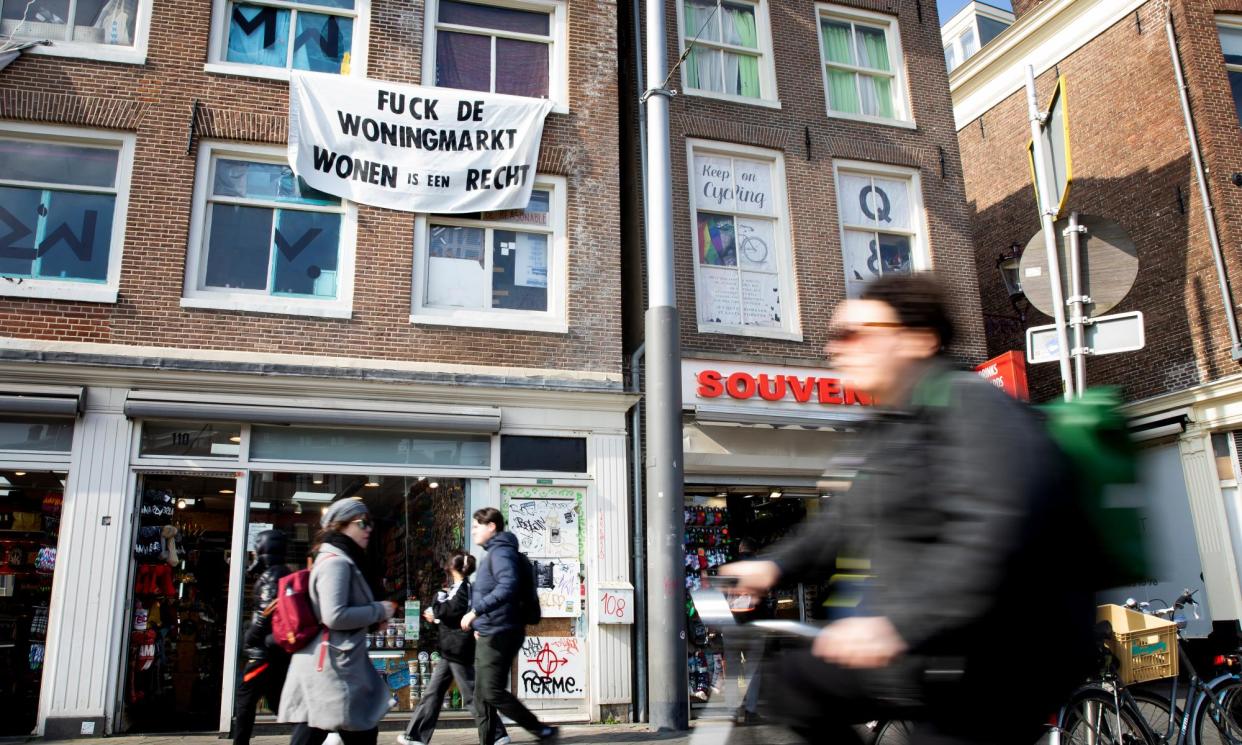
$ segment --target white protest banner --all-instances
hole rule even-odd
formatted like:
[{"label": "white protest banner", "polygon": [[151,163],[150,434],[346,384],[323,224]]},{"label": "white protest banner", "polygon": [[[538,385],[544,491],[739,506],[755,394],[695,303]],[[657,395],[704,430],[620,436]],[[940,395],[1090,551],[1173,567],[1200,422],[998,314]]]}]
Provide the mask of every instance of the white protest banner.
[{"label": "white protest banner", "polygon": [[[315,73],[292,72],[290,86],[288,158],[293,171],[315,189],[356,202],[398,210],[446,214],[519,209],[528,206],[535,176],[544,121],[553,104],[547,100],[452,89],[422,87]],[[529,284],[539,281],[538,266],[527,270]]]}]

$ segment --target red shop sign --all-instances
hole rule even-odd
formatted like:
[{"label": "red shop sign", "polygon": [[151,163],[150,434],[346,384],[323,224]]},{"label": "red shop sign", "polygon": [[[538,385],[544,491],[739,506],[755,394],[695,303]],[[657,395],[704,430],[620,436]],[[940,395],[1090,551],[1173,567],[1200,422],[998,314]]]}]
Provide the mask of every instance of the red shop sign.
[{"label": "red shop sign", "polygon": [[1024,355],[1020,352],[1008,351],[976,367],[976,371],[980,376],[990,381],[997,387],[1003,390],[1011,396],[1024,401],[1029,400],[1029,394]]},{"label": "red shop sign", "polygon": [[714,399],[726,397],[737,400],[757,400],[803,404],[832,405],[872,405],[871,398],[838,378],[791,374],[736,372],[729,373],[713,369],[704,369],[695,373],[696,395],[700,398]]}]

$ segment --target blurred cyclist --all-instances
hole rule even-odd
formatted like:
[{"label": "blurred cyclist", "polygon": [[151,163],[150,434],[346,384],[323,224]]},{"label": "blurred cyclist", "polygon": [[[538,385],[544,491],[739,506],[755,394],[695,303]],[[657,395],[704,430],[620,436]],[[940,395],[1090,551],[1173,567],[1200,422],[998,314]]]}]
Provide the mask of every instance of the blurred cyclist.
[{"label": "blurred cyclist", "polygon": [[845,301],[834,314],[825,351],[837,373],[872,397],[880,413],[863,434],[864,462],[848,493],[832,497],[826,510],[763,559],[729,564],[722,573],[738,576],[742,591],[764,591],[780,581],[821,581],[834,575],[868,575],[858,612],[827,624],[808,651],[792,651],[771,666],[781,672],[764,685],[775,711],[809,742],[844,744],[860,742],[852,724],[888,718],[916,719],[916,743],[1034,743],[1047,716],[1086,673],[1082,665],[1091,661],[1092,596],[1074,565],[1077,509],[1067,487],[1066,465],[1033,412],[972,374],[955,371],[945,352],[955,335],[941,287],[930,274],[884,276],[867,285],[859,299]]}]

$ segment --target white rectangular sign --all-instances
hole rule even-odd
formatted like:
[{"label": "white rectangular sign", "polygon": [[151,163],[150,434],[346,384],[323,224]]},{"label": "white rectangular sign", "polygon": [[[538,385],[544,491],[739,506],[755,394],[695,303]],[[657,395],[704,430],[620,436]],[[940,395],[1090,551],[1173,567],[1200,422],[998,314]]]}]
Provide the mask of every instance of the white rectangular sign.
[{"label": "white rectangular sign", "polygon": [[518,696],[523,699],[576,699],[585,698],[586,671],[586,655],[584,645],[578,637],[545,637],[533,636],[526,638],[518,655],[517,665],[519,684]]},{"label": "white rectangular sign", "polygon": [[634,624],[634,590],[630,588],[598,588],[597,593],[597,611],[600,624]]},{"label": "white rectangular sign", "polygon": [[360,203],[410,212],[455,213],[519,209],[528,206],[535,176],[544,121],[553,104],[548,100],[451,89],[404,85],[382,81],[294,71],[291,75],[288,156],[293,171],[315,189]]},{"label": "white rectangular sign", "polygon": [[[1137,311],[1101,316],[1089,319],[1085,327],[1085,343],[1091,355],[1102,355],[1141,350],[1145,345],[1145,336],[1142,312]],[[1055,324],[1033,327],[1027,329],[1027,361],[1032,364],[1058,361],[1059,347]]]},{"label": "white rectangular sign", "polygon": [[508,507],[508,528],[519,540],[520,550],[532,558],[579,558],[579,527],[576,500],[543,498],[524,499],[506,492]]}]

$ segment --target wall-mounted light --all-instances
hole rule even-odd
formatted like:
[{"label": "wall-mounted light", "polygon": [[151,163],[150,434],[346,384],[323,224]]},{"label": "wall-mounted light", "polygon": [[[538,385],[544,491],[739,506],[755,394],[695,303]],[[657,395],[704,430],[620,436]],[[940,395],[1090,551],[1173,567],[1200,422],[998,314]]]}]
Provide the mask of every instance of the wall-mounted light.
[{"label": "wall-mounted light", "polygon": [[380,477],[375,475],[368,476],[368,480],[365,484],[366,487],[374,488],[380,486]]},{"label": "wall-mounted light", "polygon": [[1018,314],[1020,319],[1024,322],[1026,314],[1030,307],[1030,303],[1026,298],[1022,286],[1020,272],[1020,261],[1024,248],[1022,244],[1014,241],[1007,250],[999,254],[996,259],[996,266],[1004,284],[1011,305]]},{"label": "wall-mounted light", "polygon": [[429,482],[428,486],[432,489],[437,489],[439,486],[439,482],[434,480]]},{"label": "wall-mounted light", "polygon": [[230,442],[235,443],[240,443],[241,439],[240,435],[233,435],[228,438]]},{"label": "wall-mounted light", "polygon": [[779,499],[783,497],[783,491],[774,489],[769,493],[769,498],[774,500]]},{"label": "wall-mounted light", "polygon": [[320,485],[324,483],[325,478],[323,474],[313,474],[312,479],[312,483],[316,485]]},{"label": "wall-mounted light", "polygon": [[20,477],[27,475],[25,471],[15,471],[13,475]]},{"label": "wall-mounted light", "polygon": [[234,490],[225,488],[227,489],[220,489],[217,493],[224,495],[232,495],[235,493]]}]

